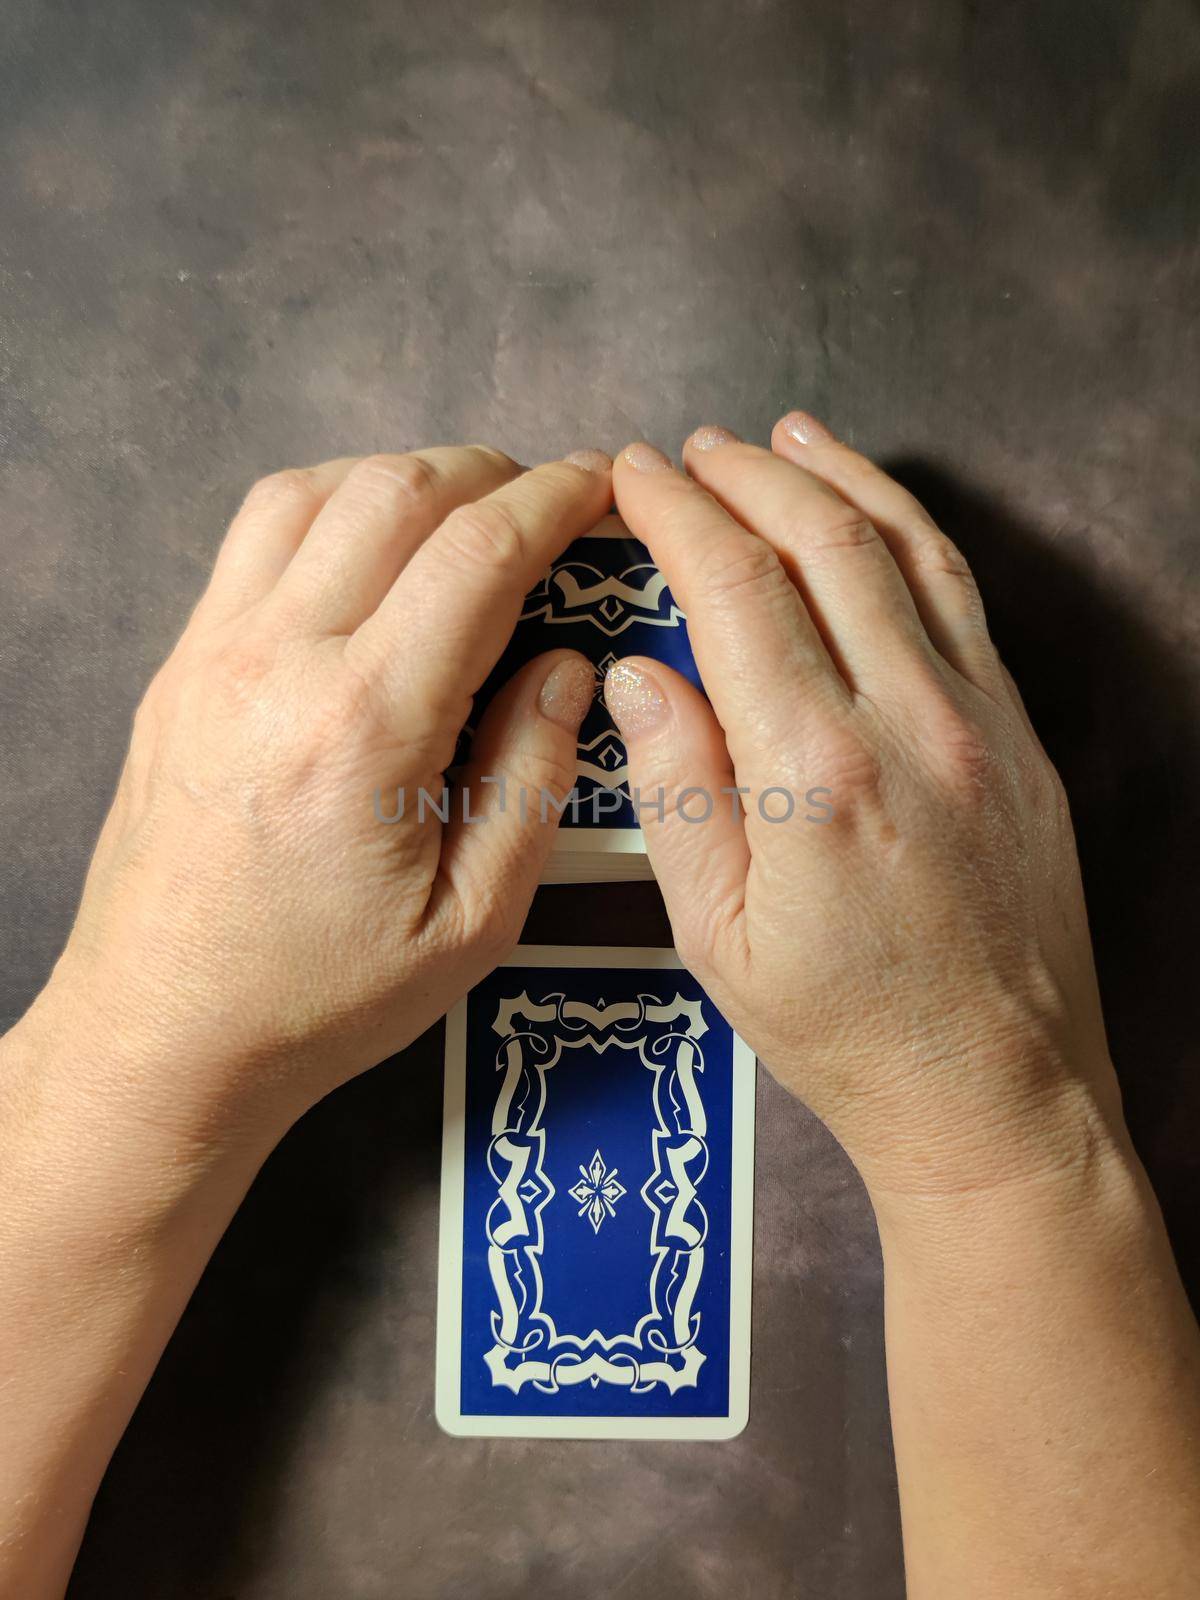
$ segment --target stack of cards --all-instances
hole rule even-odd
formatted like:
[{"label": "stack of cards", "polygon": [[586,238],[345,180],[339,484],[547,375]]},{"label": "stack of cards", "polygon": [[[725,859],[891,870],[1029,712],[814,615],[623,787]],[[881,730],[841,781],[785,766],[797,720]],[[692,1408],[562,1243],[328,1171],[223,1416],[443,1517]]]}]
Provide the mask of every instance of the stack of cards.
[{"label": "stack of cards", "polygon": [[[549,883],[632,880],[652,876],[637,819],[623,744],[603,702],[603,680],[610,664],[624,655],[646,655],[670,664],[695,684],[700,682],[689,644],[685,620],[645,547],[635,540],[616,516],[608,517],[586,536],[574,542],[528,597],[509,647],[475,700],[473,727],[490,699],[521,665],[550,648],[577,649],[595,664],[596,694],[580,733],[578,774],[575,792],[561,818],[555,850],[542,880]],[[540,797],[532,795],[527,803],[537,808]]]},{"label": "stack of cards", "polygon": [[[755,1060],[672,950],[522,946],[450,1014],[447,1025],[436,1386],[438,1422],[451,1434],[561,1438],[725,1439],[741,1431],[748,1416]],[[602,700],[606,670],[624,655],[645,655],[666,663],[700,686],[683,616],[644,546],[612,515],[568,549],[527,599],[510,646],[476,699],[463,754],[486,703],[523,663],[554,647],[576,648],[593,662],[597,691],[580,733],[576,788],[560,822],[547,883],[651,877],[623,744]]]},{"label": "stack of cards", "polygon": [[584,1438],[724,1439],[742,1430],[748,1415],[754,1094],[754,1059],[671,950],[522,947],[462,1002],[448,1018],[438,1313],[437,1416],[450,1434]]}]

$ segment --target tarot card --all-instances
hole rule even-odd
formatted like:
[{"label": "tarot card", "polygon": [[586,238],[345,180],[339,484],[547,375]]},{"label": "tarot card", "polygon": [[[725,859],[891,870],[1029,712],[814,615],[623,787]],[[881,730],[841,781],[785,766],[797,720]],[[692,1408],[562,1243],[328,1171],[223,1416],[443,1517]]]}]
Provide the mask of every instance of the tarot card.
[{"label": "tarot card", "polygon": [[624,745],[603,701],[603,680],[610,664],[624,655],[641,654],[667,663],[699,686],[699,677],[689,643],[685,618],[646,549],[614,514],[570,546],[527,597],[509,647],[475,699],[471,724],[464,733],[463,753],[487,703],[516,670],[541,652],[564,647],[578,650],[594,663],[597,690],[580,732],[577,778],[573,798],[562,814],[554,854],[544,881],[590,881],[650,876],[641,831],[637,823]]},{"label": "tarot card", "polygon": [[448,1018],[439,1270],[436,1415],[452,1434],[580,1438],[727,1439],[741,1431],[748,1417],[755,1060],[672,950],[527,946],[472,990]]}]

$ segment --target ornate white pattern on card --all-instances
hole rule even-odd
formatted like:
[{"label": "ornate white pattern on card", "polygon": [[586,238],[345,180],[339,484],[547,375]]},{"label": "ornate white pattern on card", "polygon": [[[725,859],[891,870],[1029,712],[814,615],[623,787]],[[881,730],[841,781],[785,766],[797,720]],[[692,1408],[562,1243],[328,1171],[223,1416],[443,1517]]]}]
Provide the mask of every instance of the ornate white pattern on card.
[{"label": "ornate white pattern on card", "polygon": [[569,555],[561,559],[527,597],[520,620],[542,619],[549,624],[588,623],[613,638],[635,623],[673,628],[685,617],[674,602],[662,573],[651,563],[640,561],[615,575],[607,574],[590,564]]},{"label": "ornate white pattern on card", "polygon": [[[487,1214],[488,1267],[497,1303],[491,1315],[492,1346],[484,1358],[494,1383],[517,1392],[528,1382],[546,1394],[580,1383],[611,1383],[641,1394],[662,1383],[670,1392],[695,1384],[705,1356],[698,1344],[701,1317],[692,1309],[703,1272],[708,1219],[698,1192],[708,1166],[707,1119],[697,1080],[705,1066],[699,1041],[708,1030],[701,1000],[686,1000],[677,993],[665,1003],[652,996],[596,1007],[554,993],[534,1002],[525,992],[502,1001],[492,1028],[499,1037],[495,1066],[503,1075],[492,1116],[487,1166],[497,1190]],[[553,1070],[565,1049],[633,1050],[649,1074],[649,1124],[653,1169],[638,1194],[651,1213],[645,1312],[629,1331],[607,1336],[596,1330],[561,1330],[545,1309],[541,1266],[543,1247],[542,1212],[556,1194],[544,1165],[547,1133],[543,1122]],[[597,1152],[569,1193],[598,1232],[627,1191]]]},{"label": "ornate white pattern on card", "polygon": [[598,1148],[588,1166],[580,1165],[581,1179],[567,1193],[580,1204],[579,1215],[588,1219],[594,1232],[598,1233],[605,1220],[616,1215],[616,1203],[628,1193],[618,1180],[618,1168],[609,1169]]}]

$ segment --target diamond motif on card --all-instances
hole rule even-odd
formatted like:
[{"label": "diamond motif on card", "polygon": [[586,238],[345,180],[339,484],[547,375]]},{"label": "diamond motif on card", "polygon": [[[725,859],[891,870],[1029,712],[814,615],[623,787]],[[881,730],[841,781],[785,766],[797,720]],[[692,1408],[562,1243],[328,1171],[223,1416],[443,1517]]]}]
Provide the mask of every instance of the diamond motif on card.
[{"label": "diamond motif on card", "polygon": [[567,1192],[580,1204],[579,1216],[587,1216],[595,1234],[607,1218],[615,1216],[616,1202],[628,1192],[617,1180],[617,1169],[608,1170],[601,1153],[597,1149],[588,1167],[580,1166],[581,1180]]}]

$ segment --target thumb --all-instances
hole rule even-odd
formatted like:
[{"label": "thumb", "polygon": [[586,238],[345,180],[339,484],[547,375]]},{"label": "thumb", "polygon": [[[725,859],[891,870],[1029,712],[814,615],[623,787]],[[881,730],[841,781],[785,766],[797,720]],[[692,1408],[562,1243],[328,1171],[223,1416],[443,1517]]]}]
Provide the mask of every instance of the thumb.
[{"label": "thumb", "polygon": [[441,876],[459,901],[470,908],[475,919],[508,925],[525,915],[554,842],[562,805],[576,781],[578,732],[597,689],[594,666],[577,652],[557,651],[540,656],[520,669],[489,705],[474,739],[453,813],[442,841]]},{"label": "thumb", "polygon": [[722,938],[740,927],[750,855],[724,733],[708,700],[690,683],[670,667],[644,658],[628,657],[609,667],[604,689],[606,703],[626,746],[633,788],[650,861],[663,892],[676,943],[688,965],[706,966]]}]

